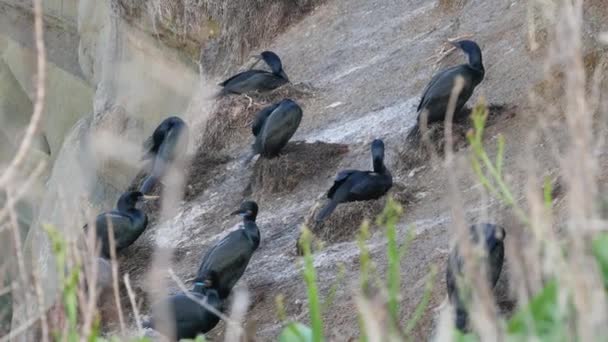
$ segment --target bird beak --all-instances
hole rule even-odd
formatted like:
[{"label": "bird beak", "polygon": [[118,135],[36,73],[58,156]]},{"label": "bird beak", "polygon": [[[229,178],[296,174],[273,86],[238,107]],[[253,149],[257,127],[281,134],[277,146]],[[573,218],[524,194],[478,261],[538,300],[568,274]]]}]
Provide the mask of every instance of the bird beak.
[{"label": "bird beak", "polygon": [[459,41],[448,41],[448,43],[455,47],[459,49],[461,48],[460,43]]},{"label": "bird beak", "polygon": [[143,198],[145,200],[155,200],[160,198],[160,196],[150,195],[143,195],[142,199]]},{"label": "bird beak", "polygon": [[203,284],[205,287],[210,288],[212,285],[212,281],[208,279],[204,281]]},{"label": "bird beak", "polygon": [[237,215],[241,215],[245,213],[243,211],[239,209],[240,210],[237,210],[231,213],[230,215],[232,216]]}]

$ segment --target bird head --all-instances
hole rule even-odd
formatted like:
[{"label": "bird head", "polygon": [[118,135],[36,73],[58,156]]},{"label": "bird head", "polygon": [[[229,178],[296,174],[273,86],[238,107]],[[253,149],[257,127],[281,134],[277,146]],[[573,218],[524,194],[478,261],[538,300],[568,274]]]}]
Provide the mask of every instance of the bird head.
[{"label": "bird head", "polygon": [[265,51],[260,54],[260,58],[264,60],[267,65],[269,66],[273,73],[284,78],[289,83],[289,79],[283,69],[281,60],[277,54],[271,51]]},{"label": "bird head", "polygon": [[116,206],[119,211],[126,211],[135,208],[136,204],[142,200],[151,200],[160,198],[157,196],[145,195],[139,191],[129,191],[122,194],[118,201]]},{"label": "bird head", "polygon": [[251,201],[246,201],[241,204],[241,205],[239,209],[231,213],[231,215],[240,215],[249,220],[255,221],[258,211],[258,206],[255,202]]},{"label": "bird head", "polygon": [[496,225],[487,223],[472,225],[471,230],[473,237],[474,242],[478,243],[480,234],[487,249],[489,254],[493,250],[498,246],[502,245],[506,235],[505,229]]},{"label": "bird head", "polygon": [[371,147],[371,151],[374,168],[375,173],[376,172],[380,172],[383,167],[384,157],[384,142],[380,139],[376,139],[372,142]]},{"label": "bird head", "polygon": [[460,49],[468,56],[469,60],[469,65],[472,67],[484,71],[482,60],[482,53],[480,48],[478,44],[471,40],[462,40],[458,41],[450,42],[452,45]]}]

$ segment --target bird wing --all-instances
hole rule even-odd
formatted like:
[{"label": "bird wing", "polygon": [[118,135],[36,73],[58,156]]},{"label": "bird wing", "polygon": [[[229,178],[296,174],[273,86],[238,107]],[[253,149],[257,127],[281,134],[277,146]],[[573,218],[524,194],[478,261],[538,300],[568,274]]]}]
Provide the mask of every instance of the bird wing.
[{"label": "bird wing", "polygon": [[267,120],[262,133],[263,149],[266,153],[273,155],[279,152],[280,149],[286,145],[290,138],[294,135],[300,124],[302,117],[302,111],[299,107],[295,106],[285,111],[274,111]]},{"label": "bird wing", "polygon": [[447,94],[448,99],[451,93],[453,81],[457,74],[458,73],[454,72],[462,66],[458,65],[441,71],[434,75],[424,90],[419,104],[417,108],[418,113],[423,107],[424,109],[424,104],[428,103],[431,99],[431,97],[437,97],[437,95],[444,96]]},{"label": "bird wing", "polygon": [[109,224],[111,222],[114,234],[116,249],[119,250],[127,246],[131,243],[134,235],[135,237],[140,236],[130,228],[132,228],[132,221],[127,217],[116,211],[111,211],[109,212],[103,213],[97,216],[95,223],[95,230],[97,239],[101,241],[101,250],[102,254],[109,257],[110,255],[110,247],[108,234],[109,230]]},{"label": "bird wing", "polygon": [[353,181],[352,186],[349,193],[357,195],[364,195],[368,194],[372,192],[377,189],[378,183],[376,177],[372,176],[372,172],[368,171],[360,173]]},{"label": "bird wing", "polygon": [[266,120],[271,114],[280,104],[281,103],[277,103],[270,106],[268,106],[264,108],[256,114],[256,117],[252,125],[252,131],[254,136],[258,136],[258,135],[262,129]]},{"label": "bird wing", "polygon": [[164,139],[158,149],[158,155],[162,157],[165,161],[170,162],[175,160],[179,156],[183,155],[186,151],[187,147],[188,133],[186,127],[182,125],[182,127],[169,130],[165,135]]},{"label": "bird wing", "polygon": [[352,175],[356,173],[361,171],[350,169],[346,169],[348,170],[343,170],[339,172],[334,181],[334,183],[327,193],[327,197],[332,199],[337,189]]},{"label": "bird wing", "polygon": [[252,253],[253,247],[250,239],[245,234],[244,229],[238,229],[230,233],[218,243],[208,251],[203,260],[199,269],[199,275],[203,271],[207,271],[212,270],[217,272],[220,277],[220,283],[224,287],[232,287],[244,272]]},{"label": "bird wing", "polygon": [[248,70],[237,74],[218,84],[223,87],[224,87],[235,81],[241,81],[249,78],[257,74],[262,73],[267,73],[269,72],[263,70],[251,69],[253,70]]},{"label": "bird wing", "polygon": [[143,160],[152,158],[156,153],[164,140],[168,127],[167,127],[169,123],[167,121],[163,121],[155,130],[152,135],[145,140],[143,145],[144,149],[144,155],[141,160]]}]

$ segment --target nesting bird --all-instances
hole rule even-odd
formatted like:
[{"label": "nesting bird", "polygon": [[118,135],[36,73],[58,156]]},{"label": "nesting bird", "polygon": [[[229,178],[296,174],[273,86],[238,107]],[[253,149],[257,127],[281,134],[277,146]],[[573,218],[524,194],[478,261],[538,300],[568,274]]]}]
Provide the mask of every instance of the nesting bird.
[{"label": "nesting bird", "polygon": [[260,233],[256,221],[258,211],[258,207],[256,203],[252,201],[246,201],[241,204],[239,209],[230,215],[241,215],[243,218],[243,227],[236,230],[230,233],[210,249],[204,256],[197,275],[199,276],[212,272],[218,273],[218,279],[216,288],[221,299],[227,298],[234,286],[244,273],[253,254],[260,244]]},{"label": "nesting bird", "polygon": [[164,176],[171,165],[185,155],[187,149],[188,139],[188,128],[185,122],[179,117],[173,116],[164,120],[155,130],[152,135],[144,143],[144,147],[145,153],[142,160],[151,160],[152,166],[149,174],[140,187],[140,191],[145,194],[150,193],[155,186]]},{"label": "nesting bird", "polygon": [[[194,288],[190,291],[189,296],[183,293],[171,296],[162,302],[155,305],[152,310],[152,318],[144,324],[144,327],[157,329],[162,334],[166,336],[172,336],[170,332],[164,330],[173,330],[175,333],[176,340],[187,339],[194,339],[197,335],[206,333],[211,330],[216,326],[220,319],[214,312],[201,304],[202,301],[219,313],[223,305],[216,288],[218,281],[218,275],[214,272],[208,272],[196,278]],[[172,321],[172,324],[166,324]],[[165,324],[160,323],[162,320]]]},{"label": "nesting bird", "polygon": [[[485,258],[488,284],[492,289],[496,285],[502,269],[504,258],[504,240],[506,233],[504,229],[495,225],[485,223],[470,226],[470,235],[471,241],[474,245],[479,244],[484,248],[487,259]],[[446,273],[446,283],[449,298],[455,309],[455,325],[459,330],[463,331],[467,328],[468,320],[467,304],[463,296],[463,292],[459,287],[458,278],[462,277],[463,267],[463,260],[460,254],[458,247],[456,246],[449,255]]]},{"label": "nesting bird", "polygon": [[258,154],[265,158],[272,158],[278,156],[281,151],[295,133],[298,128],[302,118],[302,109],[297,103],[290,99],[285,99],[281,101],[265,108],[258,112],[252,126],[252,132],[255,137],[255,141],[252,147],[252,154],[249,160]]},{"label": "nesting bird", "polygon": [[420,102],[417,109],[418,114],[417,123],[413,130],[418,130],[424,114],[427,116],[427,124],[435,122],[444,121],[448,107],[449,100],[456,83],[456,78],[461,77],[463,81],[463,86],[457,98],[454,114],[454,118],[457,118],[465,104],[472,95],[476,86],[484,79],[485,71],[482,61],[482,55],[480,47],[474,41],[468,40],[464,40],[451,43],[463,51],[468,57],[468,63],[455,66],[441,71],[433,77],[423,92]]},{"label": "nesting bird", "polygon": [[272,72],[254,69],[248,70],[237,74],[219,84],[223,88],[219,95],[236,94],[245,94],[256,91],[259,92],[265,92],[273,90],[289,82],[289,80],[283,68],[282,63],[278,55],[271,51],[264,51],[258,58],[263,60],[270,68]]},{"label": "nesting bird", "polygon": [[[100,214],[96,217],[94,230],[95,228],[96,239],[101,242],[101,256],[105,258],[111,258],[110,245],[108,232],[111,225],[114,232],[113,236],[115,241],[116,252],[119,252],[134,243],[146,228],[148,223],[147,216],[142,210],[136,208],[137,203],[144,199],[155,199],[159,197],[155,196],[147,196],[138,191],[131,191],[125,193],[120,197],[114,210]],[[89,225],[83,227],[86,231]]]},{"label": "nesting bird", "polygon": [[330,200],[319,213],[315,219],[318,224],[331,215],[338,204],[347,202],[372,200],[377,199],[385,195],[390,189],[393,183],[391,174],[384,164],[384,144],[382,140],[376,138],[371,145],[371,151],[373,163],[373,171],[345,170],[340,172],[336,177],[333,185],[328,192],[327,196]]}]

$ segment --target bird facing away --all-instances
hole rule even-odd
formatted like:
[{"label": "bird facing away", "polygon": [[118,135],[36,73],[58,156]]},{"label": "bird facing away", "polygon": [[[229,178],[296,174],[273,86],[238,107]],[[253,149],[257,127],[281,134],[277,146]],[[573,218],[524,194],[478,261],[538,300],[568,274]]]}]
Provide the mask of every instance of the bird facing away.
[{"label": "bird facing away", "polygon": [[154,187],[162,178],[166,173],[171,164],[184,156],[186,152],[188,141],[188,128],[185,122],[178,117],[173,116],[164,120],[155,130],[152,135],[144,143],[144,147],[145,153],[142,160],[151,160],[152,165],[150,174],[146,178],[140,187],[140,191],[145,194],[150,193]]},{"label": "bird facing away", "polygon": [[[138,191],[132,191],[122,194],[118,201],[115,209],[98,215],[95,221],[95,229],[96,239],[101,242],[101,256],[110,259],[110,246],[108,233],[110,224],[113,227],[116,252],[119,252],[134,243],[146,228],[148,223],[147,216],[142,210],[136,208],[136,204],[143,199],[155,199],[159,196],[147,196]],[[86,232],[88,225],[83,226]]]},{"label": "bird facing away", "polygon": [[391,174],[384,164],[384,144],[382,140],[376,138],[371,145],[371,151],[373,163],[373,171],[343,170],[336,177],[333,185],[328,192],[327,196],[330,200],[319,213],[315,219],[318,224],[331,215],[338,204],[347,202],[372,200],[377,199],[385,195],[390,189],[393,183]]},{"label": "bird facing away", "polygon": [[[215,327],[220,319],[217,315],[199,303],[204,302],[220,313],[223,304],[215,287],[218,281],[218,275],[214,272],[208,272],[196,278],[194,288],[188,293],[197,300],[195,300],[183,293],[174,295],[155,305],[152,310],[152,317],[149,321],[144,323],[144,327],[157,329],[162,335],[171,336],[170,331],[174,329],[176,340],[185,339],[194,339],[197,335],[207,333]],[[169,322],[172,320],[174,324],[158,324],[161,322]]]},{"label": "bird facing away", "polygon": [[289,80],[282,66],[282,63],[278,55],[271,51],[265,51],[257,58],[264,60],[273,72],[269,72],[264,70],[252,69],[237,74],[219,84],[223,89],[219,94],[220,96],[232,93],[237,94],[247,94],[255,91],[260,92],[265,92],[273,90],[289,82]]},{"label": "bird facing away", "polygon": [[[473,245],[481,243],[485,251],[487,259],[485,259],[488,282],[492,289],[496,285],[502,269],[504,258],[504,240],[506,233],[504,229],[495,225],[485,223],[470,226],[470,237]],[[446,273],[446,283],[449,298],[455,309],[455,325],[460,331],[465,331],[468,323],[468,314],[465,302],[463,300],[463,294],[459,289],[458,278],[462,277],[463,267],[463,260],[456,246],[449,255]]]},{"label": "bird facing away", "polygon": [[278,156],[281,150],[295,133],[298,128],[302,118],[302,109],[297,103],[290,99],[285,99],[277,103],[263,109],[257,114],[252,127],[252,131],[256,139],[252,147],[253,156],[259,154],[263,157],[268,158],[272,158]]},{"label": "bird facing away", "polygon": [[234,286],[243,274],[253,254],[260,244],[260,233],[255,221],[258,213],[258,207],[256,203],[252,201],[246,201],[241,204],[239,209],[230,215],[243,215],[243,226],[237,230],[233,231],[212,247],[204,256],[198,272],[198,276],[203,275],[209,272],[216,272],[218,276],[217,290],[221,299],[227,298]]},{"label": "bird facing away", "polygon": [[482,60],[482,55],[481,50],[477,43],[469,40],[464,40],[451,43],[463,51],[468,57],[468,63],[455,66],[445,69],[434,75],[424,91],[417,109],[418,114],[417,121],[417,125],[413,128],[418,129],[423,115],[427,115],[427,124],[440,121],[444,121],[448,107],[448,103],[457,79],[460,75],[463,81],[463,87],[458,96],[454,113],[454,118],[457,118],[465,104],[472,95],[476,86],[483,80],[485,72]]}]

